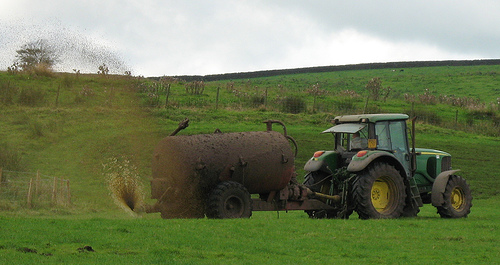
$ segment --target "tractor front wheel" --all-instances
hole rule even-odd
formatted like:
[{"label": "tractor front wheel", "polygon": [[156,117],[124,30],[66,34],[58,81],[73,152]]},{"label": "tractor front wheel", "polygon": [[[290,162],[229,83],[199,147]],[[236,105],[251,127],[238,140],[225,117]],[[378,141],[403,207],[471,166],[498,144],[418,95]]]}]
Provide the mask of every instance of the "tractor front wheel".
[{"label": "tractor front wheel", "polygon": [[208,218],[220,219],[237,218],[249,218],[252,214],[252,202],[250,194],[242,184],[232,181],[227,181],[219,184],[209,195],[206,214]]},{"label": "tractor front wheel", "polygon": [[358,175],[354,182],[353,191],[353,196],[355,204],[355,209],[361,219],[397,218],[402,215],[405,204],[405,199],[406,195],[403,180],[398,171],[391,165],[381,163],[377,163],[369,167],[364,171]]},{"label": "tractor front wheel", "polygon": [[465,179],[459,176],[455,175],[451,175],[448,180],[443,197],[444,195],[444,202],[442,206],[437,207],[438,212],[442,218],[459,218],[466,217],[470,213],[470,209],[472,206],[472,197],[469,185],[466,183]]}]

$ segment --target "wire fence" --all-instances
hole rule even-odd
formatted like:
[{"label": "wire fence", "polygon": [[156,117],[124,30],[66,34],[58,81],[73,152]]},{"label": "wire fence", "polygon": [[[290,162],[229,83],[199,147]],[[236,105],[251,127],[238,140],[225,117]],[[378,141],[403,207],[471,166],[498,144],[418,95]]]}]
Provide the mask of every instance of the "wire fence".
[{"label": "wire fence", "polygon": [[66,179],[46,175],[38,173],[2,170],[0,167],[0,207],[5,209],[26,208],[48,208],[58,206],[67,206],[71,205],[71,198],[70,181]]}]

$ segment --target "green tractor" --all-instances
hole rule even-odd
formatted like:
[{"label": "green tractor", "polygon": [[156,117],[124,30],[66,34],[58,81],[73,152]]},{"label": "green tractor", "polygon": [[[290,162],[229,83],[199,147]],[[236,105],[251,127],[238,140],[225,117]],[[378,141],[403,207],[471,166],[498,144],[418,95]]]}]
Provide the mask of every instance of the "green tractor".
[{"label": "green tractor", "polygon": [[364,114],[339,116],[333,120],[334,126],[321,133],[331,133],[334,137],[334,151],[317,151],[304,167],[307,173],[303,184],[314,192],[332,195],[340,195],[340,200],[322,198],[323,202],[331,206],[332,209],[305,210],[311,218],[348,218],[355,210],[361,219],[415,217],[424,203],[432,203],[442,218],[456,218],[467,217],[473,204],[470,188],[465,179],[455,174],[460,170],[451,170],[451,155],[445,152],[431,149],[415,148],[415,119],[412,119],[411,141],[413,146],[410,150],[407,123],[409,116],[405,114]]}]

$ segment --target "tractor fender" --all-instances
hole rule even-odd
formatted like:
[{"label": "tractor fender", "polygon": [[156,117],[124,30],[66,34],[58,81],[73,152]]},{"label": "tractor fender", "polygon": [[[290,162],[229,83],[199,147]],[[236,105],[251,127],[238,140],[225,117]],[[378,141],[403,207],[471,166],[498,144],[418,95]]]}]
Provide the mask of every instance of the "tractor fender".
[{"label": "tractor fender", "polygon": [[382,157],[385,157],[390,159],[397,163],[397,169],[402,168],[402,167],[397,159],[393,154],[386,152],[376,152],[374,153],[370,153],[366,158],[356,159],[356,155],[354,156],[352,160],[349,164],[347,168],[348,172],[358,172],[363,170],[375,160]]},{"label": "tractor fender", "polygon": [[327,165],[325,161],[314,160],[310,159],[312,160],[307,161],[304,167],[304,170],[309,172],[322,171],[328,172],[330,171],[327,167]]},{"label": "tractor fender", "polygon": [[432,205],[438,207],[438,206],[442,206],[444,203],[444,199],[443,194],[445,191],[449,177],[459,170],[447,170],[449,171],[444,171],[439,174],[434,181],[432,188],[431,195],[431,199]]}]

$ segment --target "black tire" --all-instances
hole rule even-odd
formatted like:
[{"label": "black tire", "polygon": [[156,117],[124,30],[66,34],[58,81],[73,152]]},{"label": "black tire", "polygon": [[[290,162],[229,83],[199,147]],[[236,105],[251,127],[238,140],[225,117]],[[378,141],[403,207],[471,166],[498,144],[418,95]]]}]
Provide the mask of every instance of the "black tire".
[{"label": "black tire", "polygon": [[437,209],[438,214],[443,218],[461,218],[466,217],[470,213],[470,209],[472,206],[472,197],[470,188],[465,179],[460,176],[455,175],[451,175],[448,180],[443,197],[444,195],[444,202],[442,206],[438,206]]},{"label": "black tire", "polygon": [[407,204],[404,208],[402,215],[402,217],[417,217],[417,216],[420,211],[420,207],[419,209],[418,205],[411,203],[412,204]]},{"label": "black tire", "polygon": [[305,179],[303,184],[310,189],[315,192],[327,193],[330,188],[331,182],[328,178],[329,174],[328,174],[324,172],[317,171],[313,172],[309,172],[305,177]]},{"label": "black tire", "polygon": [[409,182],[404,182],[407,187],[406,193],[407,195],[405,206],[403,210],[402,217],[417,217],[418,213],[420,212],[420,208],[416,200],[412,198],[412,193]]},{"label": "black tire", "polygon": [[353,187],[353,197],[355,204],[355,209],[361,219],[397,218],[402,215],[405,204],[406,193],[402,177],[396,169],[390,165],[381,163],[377,163],[369,167],[364,171],[355,179]]},{"label": "black tire", "polygon": [[237,182],[231,181],[227,181],[219,184],[217,186],[209,195],[206,214],[208,218],[218,219],[241,218],[249,218],[252,214],[252,201],[249,193],[243,185]]}]

